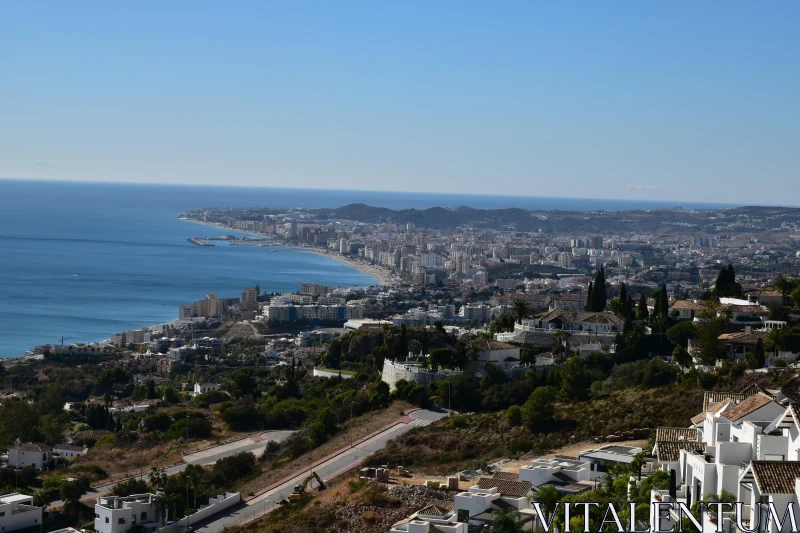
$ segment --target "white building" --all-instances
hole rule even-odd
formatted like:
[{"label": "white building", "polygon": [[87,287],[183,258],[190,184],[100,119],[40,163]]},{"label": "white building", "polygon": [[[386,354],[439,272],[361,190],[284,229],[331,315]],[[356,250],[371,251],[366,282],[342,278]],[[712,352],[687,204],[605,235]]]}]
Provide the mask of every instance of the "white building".
[{"label": "white building", "polygon": [[597,449],[582,451],[577,457],[578,461],[590,464],[589,480],[594,481],[600,481],[604,479],[609,471],[609,467],[613,465],[628,465],[633,461],[636,454],[643,452],[642,448],[619,445],[606,445]]},{"label": "white building", "polygon": [[155,502],[156,495],[151,494],[141,494],[124,497],[104,497],[98,498],[95,508],[95,515],[94,528],[99,533],[125,533],[135,526],[141,526],[148,533],[155,531],[160,527],[160,518],[156,509]]},{"label": "white building", "polygon": [[212,383],[202,383],[196,382],[194,385],[193,395],[196,396],[207,392],[220,390],[220,384]]},{"label": "white building", "polygon": [[42,508],[33,506],[33,496],[25,495],[17,493],[12,493],[0,496],[0,531],[5,532],[34,527],[41,526],[42,520]]},{"label": "white building", "polygon": [[60,444],[53,447],[53,452],[62,458],[70,460],[87,454],[89,449],[85,446],[81,446],[68,444]]},{"label": "white building", "polygon": [[28,466],[32,466],[38,470],[46,469],[52,466],[53,448],[47,444],[27,442],[28,443],[17,443],[8,447],[8,466],[15,468],[23,468]]}]

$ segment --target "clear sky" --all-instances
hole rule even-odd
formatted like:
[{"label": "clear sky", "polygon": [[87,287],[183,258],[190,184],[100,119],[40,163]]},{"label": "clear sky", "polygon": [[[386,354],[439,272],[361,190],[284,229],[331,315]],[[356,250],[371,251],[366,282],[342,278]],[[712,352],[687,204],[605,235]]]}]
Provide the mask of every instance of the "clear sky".
[{"label": "clear sky", "polygon": [[169,2],[5,2],[0,13],[0,177],[422,191],[791,204],[800,206],[800,1],[731,1],[599,2],[383,1]]}]

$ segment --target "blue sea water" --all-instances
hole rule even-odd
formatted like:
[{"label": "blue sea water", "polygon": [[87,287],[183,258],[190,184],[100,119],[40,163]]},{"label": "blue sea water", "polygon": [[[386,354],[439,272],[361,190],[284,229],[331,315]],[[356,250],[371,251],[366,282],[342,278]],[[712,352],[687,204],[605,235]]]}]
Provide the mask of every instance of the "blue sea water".
[{"label": "blue sea water", "polygon": [[259,188],[0,180],[0,357],[14,357],[37,345],[58,342],[62,335],[74,342],[89,342],[105,339],[116,332],[177,319],[177,307],[214,292],[222,296],[238,296],[244,288],[259,283],[263,291],[295,291],[303,281],[345,286],[373,284],[376,280],[330,259],[302,251],[279,248],[276,254],[259,247],[227,246],[199,247],[186,242],[187,237],[220,235],[233,232],[177,220],[179,214],[190,209],[215,206],[334,207],[356,202],[393,208],[469,205],[478,208],[512,207],[567,210],[656,208],[673,206],[651,202],[374,192]]}]

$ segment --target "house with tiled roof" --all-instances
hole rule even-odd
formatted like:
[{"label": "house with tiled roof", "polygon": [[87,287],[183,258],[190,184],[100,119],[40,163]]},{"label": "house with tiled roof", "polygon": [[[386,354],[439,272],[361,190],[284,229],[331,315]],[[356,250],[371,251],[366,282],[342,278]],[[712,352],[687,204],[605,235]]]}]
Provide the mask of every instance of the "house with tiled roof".
[{"label": "house with tiled roof", "polygon": [[15,468],[23,468],[28,466],[32,466],[38,470],[45,470],[53,467],[53,448],[47,444],[28,442],[22,443],[18,440],[16,443],[8,447],[8,466]]},{"label": "house with tiled roof", "polygon": [[732,360],[744,360],[746,352],[753,352],[759,339],[763,342],[766,336],[766,331],[753,330],[748,326],[744,331],[723,333],[718,338],[718,340],[728,356]]},{"label": "house with tiled roof", "polygon": [[700,312],[708,307],[704,302],[697,300],[687,300],[679,299],[670,303],[669,308],[669,316],[673,317],[679,320],[693,320],[698,317]]},{"label": "house with tiled roof", "polygon": [[591,312],[560,308],[556,308],[534,319],[528,321],[528,325],[536,328],[551,329],[560,329],[577,332],[608,333],[621,330],[624,320],[613,313],[604,311],[598,312]]}]

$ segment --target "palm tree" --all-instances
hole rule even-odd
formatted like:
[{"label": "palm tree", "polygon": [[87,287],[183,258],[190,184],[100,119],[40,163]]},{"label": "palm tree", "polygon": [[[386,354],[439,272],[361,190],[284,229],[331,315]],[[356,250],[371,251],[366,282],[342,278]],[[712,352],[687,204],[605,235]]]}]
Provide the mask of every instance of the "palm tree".
[{"label": "palm tree", "polygon": [[526,318],[532,314],[532,309],[529,303],[523,300],[515,300],[512,305],[512,311],[516,316],[519,324],[523,324],[523,319]]},{"label": "palm tree", "polygon": [[167,480],[167,475],[165,469],[161,468],[152,467],[151,471],[148,475],[149,481],[152,487],[157,489],[162,487],[166,484]]},{"label": "palm tree", "polygon": [[765,342],[766,346],[774,351],[774,355],[777,355],[778,351],[785,348],[788,338],[789,329],[785,327],[774,327],[765,335]]},{"label": "palm tree", "polygon": [[568,330],[560,329],[553,334],[553,351],[554,355],[558,354],[562,354],[566,355],[569,350],[569,341],[571,334]]},{"label": "palm tree", "polygon": [[794,285],[789,279],[782,275],[780,275],[774,282],[772,286],[774,290],[780,291],[782,295],[782,304],[785,304],[786,297],[793,289]]},{"label": "palm tree", "polygon": [[198,487],[202,484],[203,480],[203,472],[202,468],[189,465],[186,472],[187,484],[192,488],[194,501],[193,505],[193,509],[197,509],[197,491]]},{"label": "palm tree", "polygon": [[154,505],[157,512],[161,519],[161,525],[164,525],[169,505],[169,500],[167,496],[164,492],[159,492],[154,499]]}]

